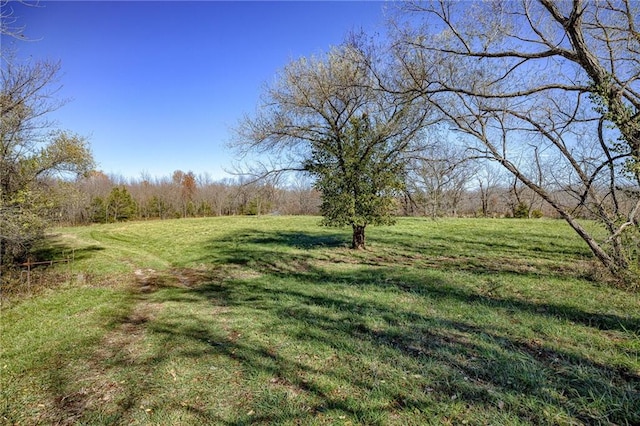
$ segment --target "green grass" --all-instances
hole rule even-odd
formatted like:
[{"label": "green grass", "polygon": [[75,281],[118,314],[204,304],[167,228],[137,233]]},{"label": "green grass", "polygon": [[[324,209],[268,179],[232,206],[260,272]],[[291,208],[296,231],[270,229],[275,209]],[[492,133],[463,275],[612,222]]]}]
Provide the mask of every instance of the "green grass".
[{"label": "green grass", "polygon": [[9,424],[380,424],[640,424],[640,302],[637,294],[611,288],[590,279],[591,258],[587,248],[563,222],[548,220],[453,220],[401,219],[396,227],[369,228],[367,251],[348,250],[349,230],[318,227],[318,217],[234,217],[133,223],[59,229],[48,254],[75,252],[71,282],[37,296],[12,303],[2,309],[1,358],[2,419]]}]

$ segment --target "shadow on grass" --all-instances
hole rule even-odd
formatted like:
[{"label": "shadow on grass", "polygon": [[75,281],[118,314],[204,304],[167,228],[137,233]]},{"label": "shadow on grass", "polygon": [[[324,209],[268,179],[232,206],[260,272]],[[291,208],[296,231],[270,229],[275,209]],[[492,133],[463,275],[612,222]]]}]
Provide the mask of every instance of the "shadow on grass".
[{"label": "shadow on grass", "polygon": [[456,235],[429,235],[428,241],[418,237],[418,234],[393,229],[387,235],[377,236],[380,240],[392,245],[404,247],[411,250],[428,250],[435,254],[448,254],[454,246],[457,253],[489,251],[498,254],[519,252],[545,259],[554,260],[560,255],[580,258],[591,256],[587,246],[576,243],[573,239],[559,240],[554,234],[542,234],[529,231],[525,236],[520,233],[510,233],[509,230],[501,229],[499,233],[495,230],[477,230],[462,232]]},{"label": "shadow on grass", "polygon": [[69,259],[74,260],[83,260],[93,256],[97,253],[104,250],[104,248],[97,245],[92,245],[80,248],[74,248],[60,241],[58,235],[52,235],[47,237],[42,246],[34,250],[32,253],[34,261],[57,261]]},{"label": "shadow on grass", "polygon": [[340,234],[313,234],[301,232],[291,232],[279,231],[275,232],[253,231],[249,231],[247,239],[243,243],[272,246],[285,246],[303,249],[314,249],[325,248],[346,247],[348,242],[344,235]]},{"label": "shadow on grass", "polygon": [[[180,306],[173,314],[135,324],[160,340],[150,355],[133,361],[118,352],[109,358],[110,367],[133,371],[136,377],[166,372],[175,360],[190,360],[197,365],[196,377],[213,366],[229,376],[219,388],[211,377],[209,387],[193,389],[201,400],[184,402],[170,394],[153,402],[153,409],[175,411],[205,423],[230,425],[331,423],[384,424],[494,423],[569,424],[640,424],[640,378],[636,370],[596,361],[579,350],[590,345],[567,335],[568,342],[556,342],[521,326],[506,326],[509,320],[525,314],[541,326],[588,328],[594,333],[614,331],[632,343],[618,347],[619,357],[637,358],[638,317],[592,312],[559,303],[536,303],[509,297],[498,298],[470,291],[434,274],[401,271],[391,266],[356,265],[345,270],[321,266],[313,248],[344,246],[344,236],[248,231],[210,242],[211,258],[201,259],[212,268],[201,272],[192,285],[172,288],[165,286],[155,293],[138,295],[142,299]],[[143,395],[158,387],[148,380],[128,388],[111,418],[129,420]],[[502,319],[481,318],[488,310]],[[176,282],[188,274],[176,270]],[[133,320],[129,316],[121,325],[126,328]]]},{"label": "shadow on grass", "polygon": [[[183,352],[178,348],[171,356],[205,357],[224,356],[237,362],[245,373],[248,388],[254,387],[251,404],[264,422],[305,422],[327,412],[345,414],[358,423],[383,424],[404,418],[426,422],[431,418],[489,420],[494,416],[537,424],[553,423],[553,416],[564,422],[635,424],[640,421],[640,379],[636,373],[595,362],[570,350],[549,349],[544,342],[512,334],[511,330],[459,320],[451,320],[437,314],[427,316],[406,308],[394,309],[387,303],[365,302],[356,297],[337,296],[309,289],[306,284],[296,289],[284,287],[277,289],[260,281],[232,281],[225,283],[211,283],[189,291],[207,300],[214,294],[213,305],[252,312],[254,318],[272,318],[272,323],[265,332],[272,333],[277,343],[267,344],[250,337],[243,339],[244,329],[230,329],[223,333],[210,325],[193,322],[183,327],[173,322],[152,324],[153,333],[164,334],[166,342],[189,340],[197,341],[199,349]],[[315,271],[308,281],[323,279],[328,282],[363,282],[357,274],[322,274]],[[328,352],[336,358],[331,362],[303,362],[300,358],[313,358]],[[303,402],[299,404],[287,397],[272,399],[280,387],[286,395],[294,394]],[[450,299],[472,306],[477,300],[465,300],[454,293]],[[227,422],[231,424],[245,424],[258,418]],[[250,383],[255,376],[271,378],[257,383]],[[297,349],[281,349],[281,345],[307,349],[308,353]],[[424,286],[423,282],[409,282],[414,287]],[[433,282],[433,288],[447,283]]]},{"label": "shadow on grass", "polygon": [[[215,262],[220,265],[233,264],[248,266],[256,271],[281,278],[289,278],[312,285],[330,282],[347,282],[366,287],[385,288],[395,287],[398,291],[411,293],[433,299],[451,299],[470,304],[478,304],[488,307],[514,312],[524,312],[577,323],[603,330],[611,330],[634,333],[640,337],[640,318],[587,311],[568,304],[529,302],[520,298],[500,297],[474,292],[441,280],[435,282],[428,275],[413,271],[409,272],[401,268],[394,270],[393,264],[405,266],[410,265],[415,259],[405,258],[403,262],[395,258],[378,258],[379,262],[363,261],[364,266],[377,267],[344,273],[327,273],[315,266],[313,260],[308,252],[286,252],[281,249],[283,245],[308,248],[320,248],[328,241],[332,241],[336,247],[346,247],[342,235],[320,235],[300,233],[267,233],[263,231],[252,231],[224,238],[235,242],[232,246],[213,241],[208,250],[216,254]],[[467,268],[457,268],[483,275],[499,272],[508,275],[530,275],[526,273],[517,274],[508,262],[503,262],[500,270],[497,264],[492,265],[495,269],[487,269],[482,265],[472,265]],[[442,262],[434,266],[446,271],[456,266]],[[305,246],[296,245],[295,241],[305,241]],[[386,265],[382,274],[379,265]],[[209,257],[203,261],[213,261]],[[269,250],[264,248],[270,244]]]},{"label": "shadow on grass", "polygon": [[386,246],[395,248],[400,254],[397,260],[402,263],[404,254],[409,261],[420,262],[425,266],[441,270],[466,271],[479,275],[510,274],[517,276],[561,278],[593,280],[591,268],[586,266],[592,260],[592,256],[585,247],[560,241],[552,235],[515,235],[504,238],[508,241],[496,240],[496,231],[490,232],[481,230],[474,234],[446,235],[431,235],[426,239],[415,234],[394,230],[382,235],[376,235],[376,241]]}]

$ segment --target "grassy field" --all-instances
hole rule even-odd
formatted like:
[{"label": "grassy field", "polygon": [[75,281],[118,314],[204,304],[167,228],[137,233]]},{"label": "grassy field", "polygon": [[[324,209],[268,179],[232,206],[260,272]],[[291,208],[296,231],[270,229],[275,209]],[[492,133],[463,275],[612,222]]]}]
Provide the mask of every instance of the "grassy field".
[{"label": "grassy field", "polygon": [[350,231],[318,227],[319,217],[234,217],[118,224],[58,229],[48,255],[58,257],[74,249],[74,263],[57,267],[69,280],[36,296],[4,304],[1,317],[0,421],[9,424],[152,424],[157,425],[222,424],[371,424],[375,425],[476,424],[508,425],[527,424],[640,424],[640,302],[637,294],[610,288],[592,279],[589,250],[563,222],[548,220],[455,220],[401,219],[396,227],[369,228],[367,251],[350,251]]}]

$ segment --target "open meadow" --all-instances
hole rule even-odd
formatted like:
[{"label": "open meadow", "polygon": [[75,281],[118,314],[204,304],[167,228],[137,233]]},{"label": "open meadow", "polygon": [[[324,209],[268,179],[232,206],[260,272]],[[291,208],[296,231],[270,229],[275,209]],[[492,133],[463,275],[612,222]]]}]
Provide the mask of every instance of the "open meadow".
[{"label": "open meadow", "polygon": [[73,253],[74,263],[56,265],[61,282],[30,297],[2,302],[0,345],[0,422],[8,424],[174,425],[317,424],[423,425],[427,424],[518,425],[640,424],[640,294],[622,291],[597,281],[589,250],[564,222],[551,220],[443,219],[401,218],[396,226],[367,228],[368,250],[350,251],[351,230],[319,227],[320,218],[263,216],[135,222],[55,229],[46,255],[57,259]]}]

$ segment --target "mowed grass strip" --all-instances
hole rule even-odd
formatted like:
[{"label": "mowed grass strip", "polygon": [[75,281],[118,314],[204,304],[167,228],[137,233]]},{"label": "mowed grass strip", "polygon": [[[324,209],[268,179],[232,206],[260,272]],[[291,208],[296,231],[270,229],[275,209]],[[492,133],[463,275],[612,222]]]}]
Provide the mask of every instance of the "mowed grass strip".
[{"label": "mowed grass strip", "polygon": [[395,227],[369,228],[367,251],[348,250],[349,230],[318,227],[319,217],[235,217],[115,224],[58,230],[51,250],[75,250],[74,272],[85,277],[37,297],[14,303],[2,310],[2,417],[8,424],[401,424],[640,424],[640,305],[637,293],[624,292],[591,280],[589,251],[563,222],[548,220],[401,219]]}]

